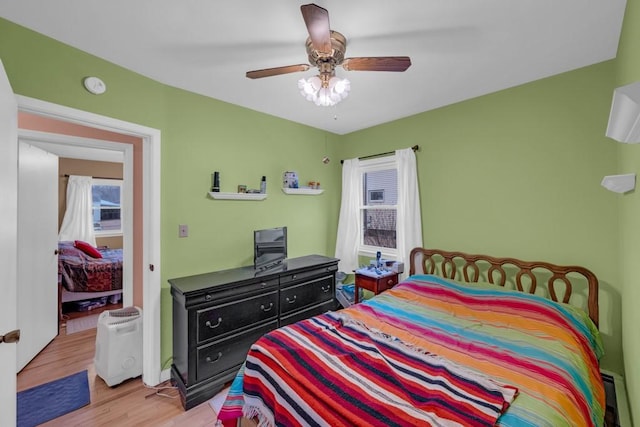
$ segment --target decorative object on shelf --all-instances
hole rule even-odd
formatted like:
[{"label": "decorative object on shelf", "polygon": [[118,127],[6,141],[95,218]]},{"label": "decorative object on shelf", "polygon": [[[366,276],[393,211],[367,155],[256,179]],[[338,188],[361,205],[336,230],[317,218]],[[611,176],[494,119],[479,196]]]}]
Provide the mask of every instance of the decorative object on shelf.
[{"label": "decorative object on shelf", "polygon": [[212,192],[219,192],[220,190],[219,176],[219,172],[217,171],[216,170],[212,176]]},{"label": "decorative object on shelf", "polygon": [[636,82],[615,89],[610,114],[609,120],[606,132],[606,136],[623,143],[640,143],[640,82]]},{"label": "decorative object on shelf", "polygon": [[319,195],[323,193],[325,189],[316,189],[306,188],[302,187],[304,188],[282,188],[282,190],[285,194],[292,195]]},{"label": "decorative object on shelf", "polygon": [[311,189],[320,189],[320,182],[314,181],[310,181],[308,184],[308,188]]},{"label": "decorative object on shelf", "polygon": [[246,193],[247,191],[247,186],[245,185],[238,185],[237,192],[240,193]]},{"label": "decorative object on shelf", "polygon": [[98,77],[91,76],[86,78],[82,81],[84,86],[87,91],[95,95],[99,95],[106,92],[106,84]]},{"label": "decorative object on shelf", "polygon": [[601,183],[602,186],[611,191],[618,193],[625,193],[635,189],[635,182],[636,174],[632,172],[632,174],[614,175],[604,177]]},{"label": "decorative object on shelf", "polygon": [[260,193],[266,193],[266,176],[262,176],[261,182],[260,185]]},{"label": "decorative object on shelf", "polygon": [[293,171],[286,171],[283,175],[283,187],[286,188],[298,188],[298,177],[297,172]]},{"label": "decorative object on shelf", "polygon": [[267,198],[267,194],[259,193],[236,193],[214,192],[209,192],[210,197],[217,200],[252,200],[256,201],[263,200]]}]

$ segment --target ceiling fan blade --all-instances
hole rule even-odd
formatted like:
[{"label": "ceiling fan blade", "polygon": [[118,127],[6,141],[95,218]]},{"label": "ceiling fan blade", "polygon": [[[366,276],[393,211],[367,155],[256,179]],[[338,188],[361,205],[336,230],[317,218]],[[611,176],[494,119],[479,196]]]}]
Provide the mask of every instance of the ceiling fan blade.
[{"label": "ceiling fan blade", "polygon": [[411,66],[411,61],[409,57],[405,56],[396,56],[392,57],[362,57],[346,58],[342,63],[343,68],[348,71],[381,71],[402,72]]},{"label": "ceiling fan blade", "polygon": [[297,72],[306,71],[311,67],[307,64],[297,64],[299,65],[294,65],[278,67],[258,70],[250,71],[246,73],[246,77],[249,78],[254,79],[266,77]]},{"label": "ceiling fan blade", "polygon": [[331,43],[330,32],[329,18],[327,10],[314,4],[301,5],[301,11],[311,39],[314,49],[321,53],[330,54],[332,49]]}]

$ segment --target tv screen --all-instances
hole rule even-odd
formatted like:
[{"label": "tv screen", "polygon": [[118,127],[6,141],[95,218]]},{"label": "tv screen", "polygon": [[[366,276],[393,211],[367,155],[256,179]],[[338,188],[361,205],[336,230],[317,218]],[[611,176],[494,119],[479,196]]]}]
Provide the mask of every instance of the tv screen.
[{"label": "tv screen", "polygon": [[287,257],[287,227],[274,228],[254,231],[254,268],[262,270],[272,268],[281,264]]}]

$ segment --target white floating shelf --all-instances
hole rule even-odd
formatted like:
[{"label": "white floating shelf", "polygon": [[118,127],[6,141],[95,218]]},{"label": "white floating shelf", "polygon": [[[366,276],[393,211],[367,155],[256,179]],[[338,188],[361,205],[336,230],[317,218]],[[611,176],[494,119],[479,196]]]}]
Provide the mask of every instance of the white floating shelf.
[{"label": "white floating shelf", "polygon": [[284,188],[283,186],[282,190],[285,194],[294,195],[318,195],[323,193],[324,189],[299,188]]},{"label": "white floating shelf", "polygon": [[266,193],[239,193],[217,192],[209,192],[210,197],[217,200],[251,200],[258,201],[266,199],[267,195]]},{"label": "white floating shelf", "polygon": [[625,193],[635,189],[635,183],[636,173],[631,174],[617,175],[605,176],[601,183],[602,186],[611,191],[618,193]]}]

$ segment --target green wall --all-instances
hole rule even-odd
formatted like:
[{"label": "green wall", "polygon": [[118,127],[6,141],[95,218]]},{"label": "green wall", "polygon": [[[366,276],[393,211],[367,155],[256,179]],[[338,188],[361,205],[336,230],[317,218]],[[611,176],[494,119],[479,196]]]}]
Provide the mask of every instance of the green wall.
[{"label": "green wall", "polygon": [[368,129],[345,136],[338,152],[343,159],[420,144],[417,158],[423,222],[423,241],[425,246],[453,250],[582,265],[592,270],[600,279],[600,326],[607,351],[602,366],[617,372],[622,371],[621,334],[621,284],[617,266],[618,234],[616,195],[600,187],[602,176],[617,173],[617,146],[603,135],[606,128],[615,76],[615,63],[610,61]]},{"label": "green wall", "polygon": [[[638,326],[640,322],[640,312],[636,305],[640,300],[640,279],[637,273],[637,267],[640,256],[640,194],[637,190],[619,197],[620,215],[620,248],[622,277],[624,298],[622,302],[622,318],[623,322],[622,339],[624,354],[625,377],[631,411],[637,425],[640,419],[640,334]],[[640,81],[640,21],[640,6],[638,2],[628,1],[617,60],[617,86]],[[617,144],[619,159],[619,169],[617,173],[638,173],[640,168],[640,144]]]},{"label": "green wall", "polygon": [[[167,86],[60,43],[0,18],[0,55],[15,93],[160,129],[162,141],[161,206],[162,358],[164,367],[171,356],[171,302],[167,282],[169,278],[252,264],[254,229],[285,225],[289,228],[289,254],[294,257],[310,253],[333,255],[340,191],[340,164],[332,149],[338,140],[335,135]],[[257,189],[262,175],[267,177],[268,198],[261,202],[211,200],[207,195],[211,185],[211,173],[220,170],[222,191],[235,191],[239,183]],[[326,192],[319,196],[287,196],[279,190],[283,171],[296,170],[303,181],[319,181]],[[98,74],[106,83],[109,89],[103,96],[93,96],[82,88],[82,78]],[[189,238],[178,238],[178,224],[189,224]],[[335,160],[326,165],[321,160],[325,154]]]},{"label": "green wall", "polygon": [[[312,252],[333,255],[340,191],[340,160],[419,144],[418,161],[425,246],[582,265],[592,269],[600,279],[601,327],[607,352],[602,366],[623,373],[622,338],[625,346],[627,381],[631,398],[640,399],[640,373],[632,360],[640,360],[640,347],[635,330],[622,330],[621,305],[625,304],[624,323],[633,326],[640,321],[632,302],[640,297],[640,284],[633,274],[632,261],[640,255],[639,203],[636,195],[619,196],[600,187],[601,176],[632,171],[640,160],[637,146],[622,146],[604,137],[613,89],[621,83],[639,79],[638,32],[629,22],[640,24],[637,5],[628,6],[620,58],[347,135],[338,136],[177,89],[156,82],[0,19],[0,55],[16,93],[160,129],[162,133],[161,225],[163,298],[162,319],[162,359],[171,358],[171,309],[166,280],[172,277],[250,264],[252,229],[286,224],[290,230],[290,254],[294,256]],[[269,198],[262,202],[212,201],[206,195],[213,170],[221,171],[222,191],[233,191],[238,183],[256,187],[262,174],[267,176]],[[303,180],[319,180],[327,191],[320,197],[287,196],[276,190],[284,170],[297,170]],[[98,75],[108,83],[109,91],[100,97],[89,95],[80,84],[86,75]],[[177,237],[178,224],[189,224],[190,237],[182,240]],[[319,161],[326,153],[334,160],[327,166]],[[617,258],[624,253],[622,266]]]}]

